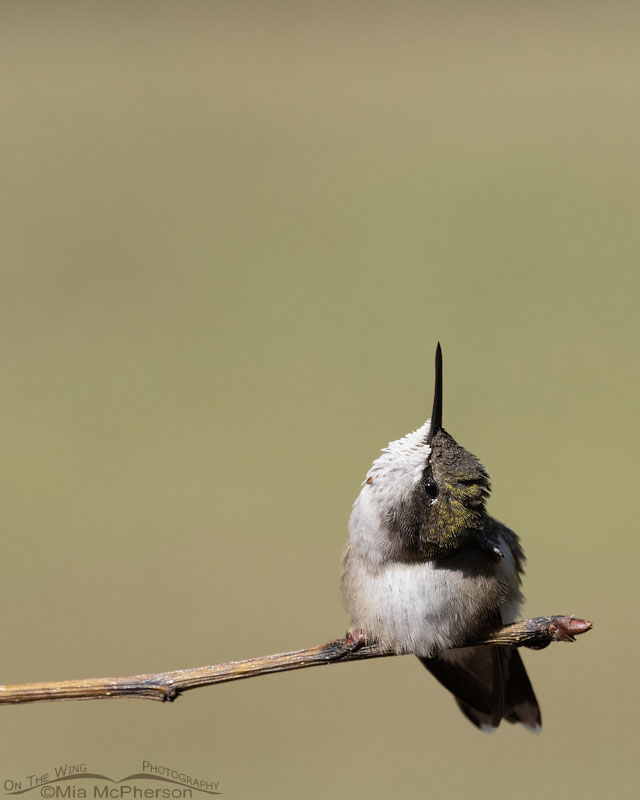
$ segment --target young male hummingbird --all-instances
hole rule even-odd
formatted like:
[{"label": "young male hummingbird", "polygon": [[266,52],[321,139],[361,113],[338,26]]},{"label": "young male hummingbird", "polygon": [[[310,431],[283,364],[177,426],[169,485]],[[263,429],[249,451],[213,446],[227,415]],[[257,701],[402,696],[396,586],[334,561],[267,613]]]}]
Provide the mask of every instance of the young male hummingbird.
[{"label": "young male hummingbird", "polygon": [[477,458],[458,444],[442,426],[442,353],[437,344],[435,394],[431,419],[418,429],[389,444],[369,470],[350,517],[348,542],[343,555],[342,591],[353,629],[362,629],[368,638],[398,653],[414,653],[431,673],[453,694],[462,712],[479,728],[489,731],[497,728],[502,719],[539,731],[542,716],[518,650],[489,646],[463,647],[484,629],[516,620],[523,598],[520,589],[524,557],[517,535],[488,514],[485,506],[490,490],[489,475]]}]

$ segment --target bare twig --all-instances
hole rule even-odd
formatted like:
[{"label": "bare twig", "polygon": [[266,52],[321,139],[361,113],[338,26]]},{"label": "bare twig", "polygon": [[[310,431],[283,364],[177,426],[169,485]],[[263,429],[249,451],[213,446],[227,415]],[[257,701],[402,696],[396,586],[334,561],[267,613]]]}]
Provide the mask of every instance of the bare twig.
[{"label": "bare twig", "polygon": [[[0,686],[0,704],[16,704],[40,701],[82,699],[102,699],[116,697],[134,697],[166,701],[171,701],[184,691],[207,685],[226,682],[270,673],[299,669],[319,665],[389,656],[394,654],[380,648],[374,643],[367,643],[362,636],[350,636],[306,649],[217,665],[117,678],[99,678]],[[573,641],[574,637],[591,629],[591,622],[566,616],[552,616],[525,620],[502,627],[491,629],[468,645],[489,645],[511,647],[525,646],[539,648],[553,641]]]}]

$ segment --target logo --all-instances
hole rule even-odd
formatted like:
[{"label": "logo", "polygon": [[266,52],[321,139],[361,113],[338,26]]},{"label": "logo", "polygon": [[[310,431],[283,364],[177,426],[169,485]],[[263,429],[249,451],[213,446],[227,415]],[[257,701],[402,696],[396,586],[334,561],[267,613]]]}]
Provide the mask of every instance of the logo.
[{"label": "logo", "polygon": [[116,779],[100,773],[89,771],[87,764],[64,764],[57,766],[50,772],[34,773],[18,779],[6,778],[2,784],[6,796],[25,796],[25,800],[35,797],[53,800],[192,800],[203,795],[221,795],[220,782],[195,777],[183,771],[145,760],[142,764],[142,770],[122,778]]}]

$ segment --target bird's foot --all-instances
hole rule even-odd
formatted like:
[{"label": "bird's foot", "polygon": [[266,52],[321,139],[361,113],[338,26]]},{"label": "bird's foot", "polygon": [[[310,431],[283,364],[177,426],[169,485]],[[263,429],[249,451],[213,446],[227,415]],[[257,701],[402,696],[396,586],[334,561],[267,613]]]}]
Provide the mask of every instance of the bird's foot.
[{"label": "bird's foot", "polygon": [[344,641],[347,649],[352,652],[367,644],[367,637],[365,631],[361,629],[347,631]]}]

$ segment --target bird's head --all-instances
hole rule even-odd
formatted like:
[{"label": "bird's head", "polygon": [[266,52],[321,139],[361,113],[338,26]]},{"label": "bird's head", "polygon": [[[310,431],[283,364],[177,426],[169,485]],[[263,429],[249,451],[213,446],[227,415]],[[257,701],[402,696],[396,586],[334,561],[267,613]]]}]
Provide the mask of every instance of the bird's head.
[{"label": "bird's head", "polygon": [[430,419],[421,428],[388,445],[369,470],[360,496],[356,502],[352,524],[358,521],[357,511],[375,519],[385,535],[380,543],[384,557],[413,561],[433,558],[456,550],[468,536],[482,529],[486,519],[485,503],[490,491],[489,475],[476,457],[457,443],[442,427],[442,355],[439,343],[436,352],[436,378],[433,411]]}]

